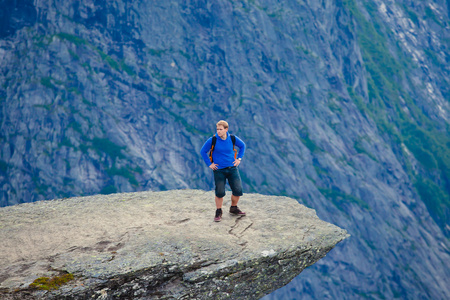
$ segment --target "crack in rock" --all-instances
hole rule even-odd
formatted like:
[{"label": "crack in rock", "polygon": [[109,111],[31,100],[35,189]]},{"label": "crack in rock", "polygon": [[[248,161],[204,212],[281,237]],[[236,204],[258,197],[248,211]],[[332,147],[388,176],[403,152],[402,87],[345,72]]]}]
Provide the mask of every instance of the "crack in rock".
[{"label": "crack in rock", "polygon": [[235,223],[228,232],[230,234],[238,238],[239,240],[237,244],[245,248],[246,244],[247,246],[247,241],[241,239],[244,235],[244,234],[253,224],[253,222],[247,217],[241,216],[236,219]]}]

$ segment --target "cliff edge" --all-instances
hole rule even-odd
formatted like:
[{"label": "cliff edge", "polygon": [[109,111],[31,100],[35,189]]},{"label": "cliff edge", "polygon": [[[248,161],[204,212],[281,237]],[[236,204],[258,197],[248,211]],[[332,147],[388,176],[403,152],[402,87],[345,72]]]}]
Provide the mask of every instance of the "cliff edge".
[{"label": "cliff edge", "polygon": [[[90,196],[23,204],[0,209],[0,298],[5,299],[123,299],[212,299],[257,299],[287,284],[304,269],[323,257],[338,243],[349,236],[345,230],[320,220],[312,209],[307,208],[291,198],[253,194],[245,194],[239,205],[248,215],[244,217],[236,217],[228,214],[229,202],[225,201],[223,221],[219,223],[213,222],[214,212],[214,193],[197,190],[173,190],[164,192],[145,192]],[[37,279],[45,277],[51,278],[73,273],[73,279],[56,289],[41,290],[29,286]]]}]

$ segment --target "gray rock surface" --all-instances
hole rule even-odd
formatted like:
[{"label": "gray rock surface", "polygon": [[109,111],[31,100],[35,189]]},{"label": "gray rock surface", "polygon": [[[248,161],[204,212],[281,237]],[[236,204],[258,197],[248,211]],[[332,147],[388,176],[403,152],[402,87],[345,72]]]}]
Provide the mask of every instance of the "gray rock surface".
[{"label": "gray rock surface", "polygon": [[[175,190],[164,192],[144,192],[103,195],[38,202],[3,208],[0,213],[0,299],[44,298],[53,299],[149,299],[153,298],[176,299],[257,299],[288,283],[304,269],[323,257],[338,243],[349,236],[345,230],[320,220],[312,209],[307,208],[291,198],[253,194],[247,194],[241,198],[240,207],[247,211],[247,217],[238,217],[225,213],[221,223],[213,223],[214,205],[214,193],[197,190]],[[51,277],[66,271],[75,275],[75,279],[57,290],[49,291],[38,291],[27,288],[35,279],[44,276]],[[228,207],[229,203],[225,201],[224,209]]]}]

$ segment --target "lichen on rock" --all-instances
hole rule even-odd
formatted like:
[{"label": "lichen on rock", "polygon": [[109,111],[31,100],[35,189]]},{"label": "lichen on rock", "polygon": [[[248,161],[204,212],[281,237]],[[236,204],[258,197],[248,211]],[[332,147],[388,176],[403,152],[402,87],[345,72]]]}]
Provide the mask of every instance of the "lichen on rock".
[{"label": "lichen on rock", "polygon": [[28,287],[40,290],[54,290],[58,289],[63,285],[74,279],[74,278],[73,274],[67,273],[68,274],[63,274],[59,276],[55,276],[51,278],[47,277],[40,277],[34,280],[32,284]]}]

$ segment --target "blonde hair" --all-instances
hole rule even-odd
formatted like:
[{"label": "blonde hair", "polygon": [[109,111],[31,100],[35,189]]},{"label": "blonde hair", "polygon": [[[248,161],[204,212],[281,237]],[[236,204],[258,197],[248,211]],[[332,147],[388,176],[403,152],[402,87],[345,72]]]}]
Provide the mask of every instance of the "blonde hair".
[{"label": "blonde hair", "polygon": [[223,120],[219,120],[221,121],[217,122],[216,127],[218,126],[222,126],[225,128],[223,129],[227,129],[229,126],[227,122]]}]

